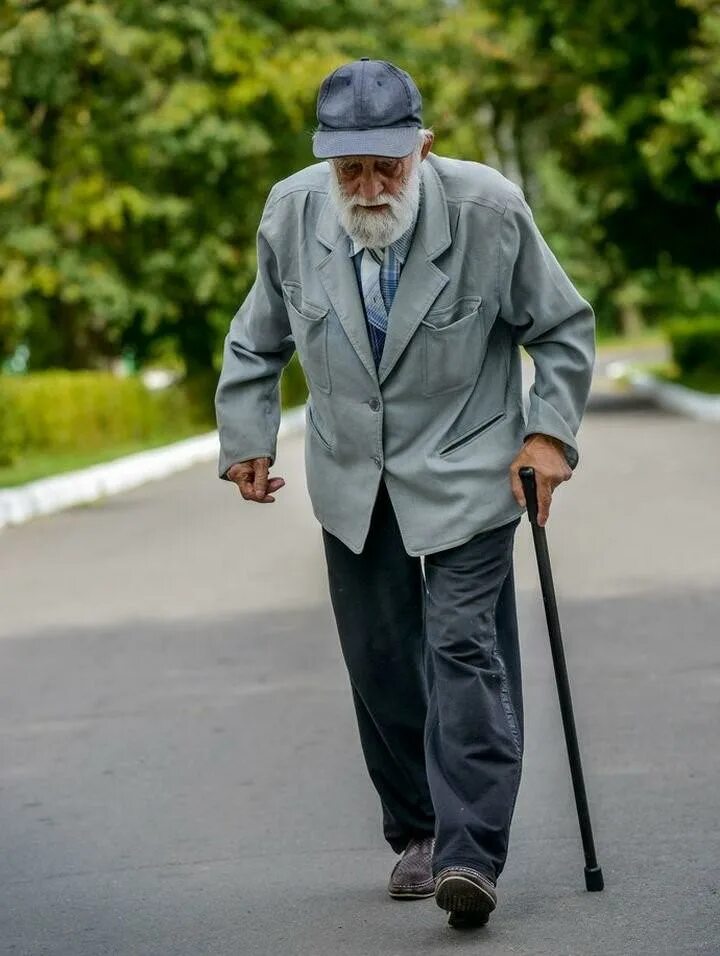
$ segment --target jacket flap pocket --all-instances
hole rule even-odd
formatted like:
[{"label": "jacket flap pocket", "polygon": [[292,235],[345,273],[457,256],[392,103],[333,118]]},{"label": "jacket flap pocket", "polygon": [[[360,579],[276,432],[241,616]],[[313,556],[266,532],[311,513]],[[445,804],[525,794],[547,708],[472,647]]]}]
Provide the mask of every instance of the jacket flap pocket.
[{"label": "jacket flap pocket", "polygon": [[469,318],[479,310],[483,300],[481,296],[463,296],[454,301],[451,305],[444,308],[430,311],[422,321],[423,325],[434,331],[442,331],[447,328],[453,327],[458,323]]},{"label": "jacket flap pocket", "polygon": [[317,305],[303,298],[302,288],[300,283],[289,280],[282,281],[282,287],[288,304],[298,313],[303,317],[310,320],[315,320],[323,318],[330,308]]}]

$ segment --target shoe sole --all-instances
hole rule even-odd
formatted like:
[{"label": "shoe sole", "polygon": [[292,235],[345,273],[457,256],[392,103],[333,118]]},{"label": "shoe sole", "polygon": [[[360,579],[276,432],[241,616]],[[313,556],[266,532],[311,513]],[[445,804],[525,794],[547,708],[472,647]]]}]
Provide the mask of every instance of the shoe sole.
[{"label": "shoe sole", "polygon": [[459,916],[480,924],[486,921],[490,914],[495,908],[496,902],[490,893],[470,879],[458,874],[446,877],[439,880],[436,886],[435,895],[436,901],[439,907],[449,912],[455,913]]},{"label": "shoe sole", "polygon": [[451,912],[448,920],[448,924],[451,928],[463,930],[468,929],[473,929],[484,926],[488,923],[489,915],[482,916],[478,915],[463,915],[455,912]]},{"label": "shoe sole", "polygon": [[402,900],[410,900],[427,899],[433,897],[435,894],[435,889],[431,888],[426,891],[410,890],[387,890],[392,899]]}]

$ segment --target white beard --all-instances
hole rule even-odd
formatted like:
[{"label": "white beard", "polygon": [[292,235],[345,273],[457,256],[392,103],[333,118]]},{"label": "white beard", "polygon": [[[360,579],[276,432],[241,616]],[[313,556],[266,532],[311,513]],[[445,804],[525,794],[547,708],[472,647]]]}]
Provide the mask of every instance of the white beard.
[{"label": "white beard", "polygon": [[[329,192],[343,227],[350,237],[359,244],[371,248],[383,248],[395,241],[409,229],[415,217],[419,202],[420,188],[420,149],[414,155],[411,169],[401,190],[397,195],[383,193],[371,202],[346,196],[341,187],[332,162],[330,171]],[[391,208],[383,212],[366,212],[363,207],[386,204]]]}]

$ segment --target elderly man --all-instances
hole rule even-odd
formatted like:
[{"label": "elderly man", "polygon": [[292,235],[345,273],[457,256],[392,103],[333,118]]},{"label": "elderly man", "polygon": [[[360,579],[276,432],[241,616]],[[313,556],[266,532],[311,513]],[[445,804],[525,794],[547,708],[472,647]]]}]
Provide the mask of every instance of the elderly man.
[{"label": "elderly man", "polygon": [[[216,404],[221,447],[219,477],[235,482],[245,500],[270,504],[285,480],[268,475],[276,455],[279,375],[296,348],[310,389],[306,408],[305,461],[309,497],[322,531],[330,594],[369,775],[380,797],[385,839],[399,856],[387,887],[396,900],[434,897],[454,927],[482,925],[497,903],[496,882],[505,864],[509,831],[521,773],[523,714],[513,571],[513,541],[525,504],[518,469],[532,465],[537,479],[540,525],[547,522],[553,489],[571,477],[579,459],[576,437],[589,392],[595,349],[594,312],[572,284],[542,237],[520,188],[490,166],[432,154],[433,134],[422,125],[420,95],[410,75],[388,62],[364,58],[341,66],[324,79],[318,94],[314,154],[320,160],[272,186],[257,233],[257,277],[227,333]],[[522,397],[520,345],[534,360],[535,377],[526,418]]]}]

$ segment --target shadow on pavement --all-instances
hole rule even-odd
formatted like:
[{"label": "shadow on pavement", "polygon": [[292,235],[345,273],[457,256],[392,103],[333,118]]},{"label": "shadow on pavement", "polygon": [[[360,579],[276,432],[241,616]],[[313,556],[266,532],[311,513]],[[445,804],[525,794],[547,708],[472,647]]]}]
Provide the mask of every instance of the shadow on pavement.
[{"label": "shadow on pavement", "polygon": [[385,896],[385,881],[395,859],[381,837],[377,805],[360,756],[348,685],[328,607],[291,613],[198,619],[169,624],[138,620],[122,629],[50,630],[0,642],[3,848],[0,867],[4,898],[0,926],[4,952],[49,956],[237,954],[241,956],[358,956],[483,951],[498,956],[617,956],[717,954],[719,820],[717,742],[720,646],[716,640],[720,593],[709,591],[638,594],[599,601],[563,601],[563,626],[597,842],[608,890],[592,895],[583,892],[581,856],[546,638],[535,595],[519,594],[525,680],[527,739],[525,768],[508,866],[500,882],[500,904],[487,929],[467,935],[449,930],[435,902],[396,903]]}]

